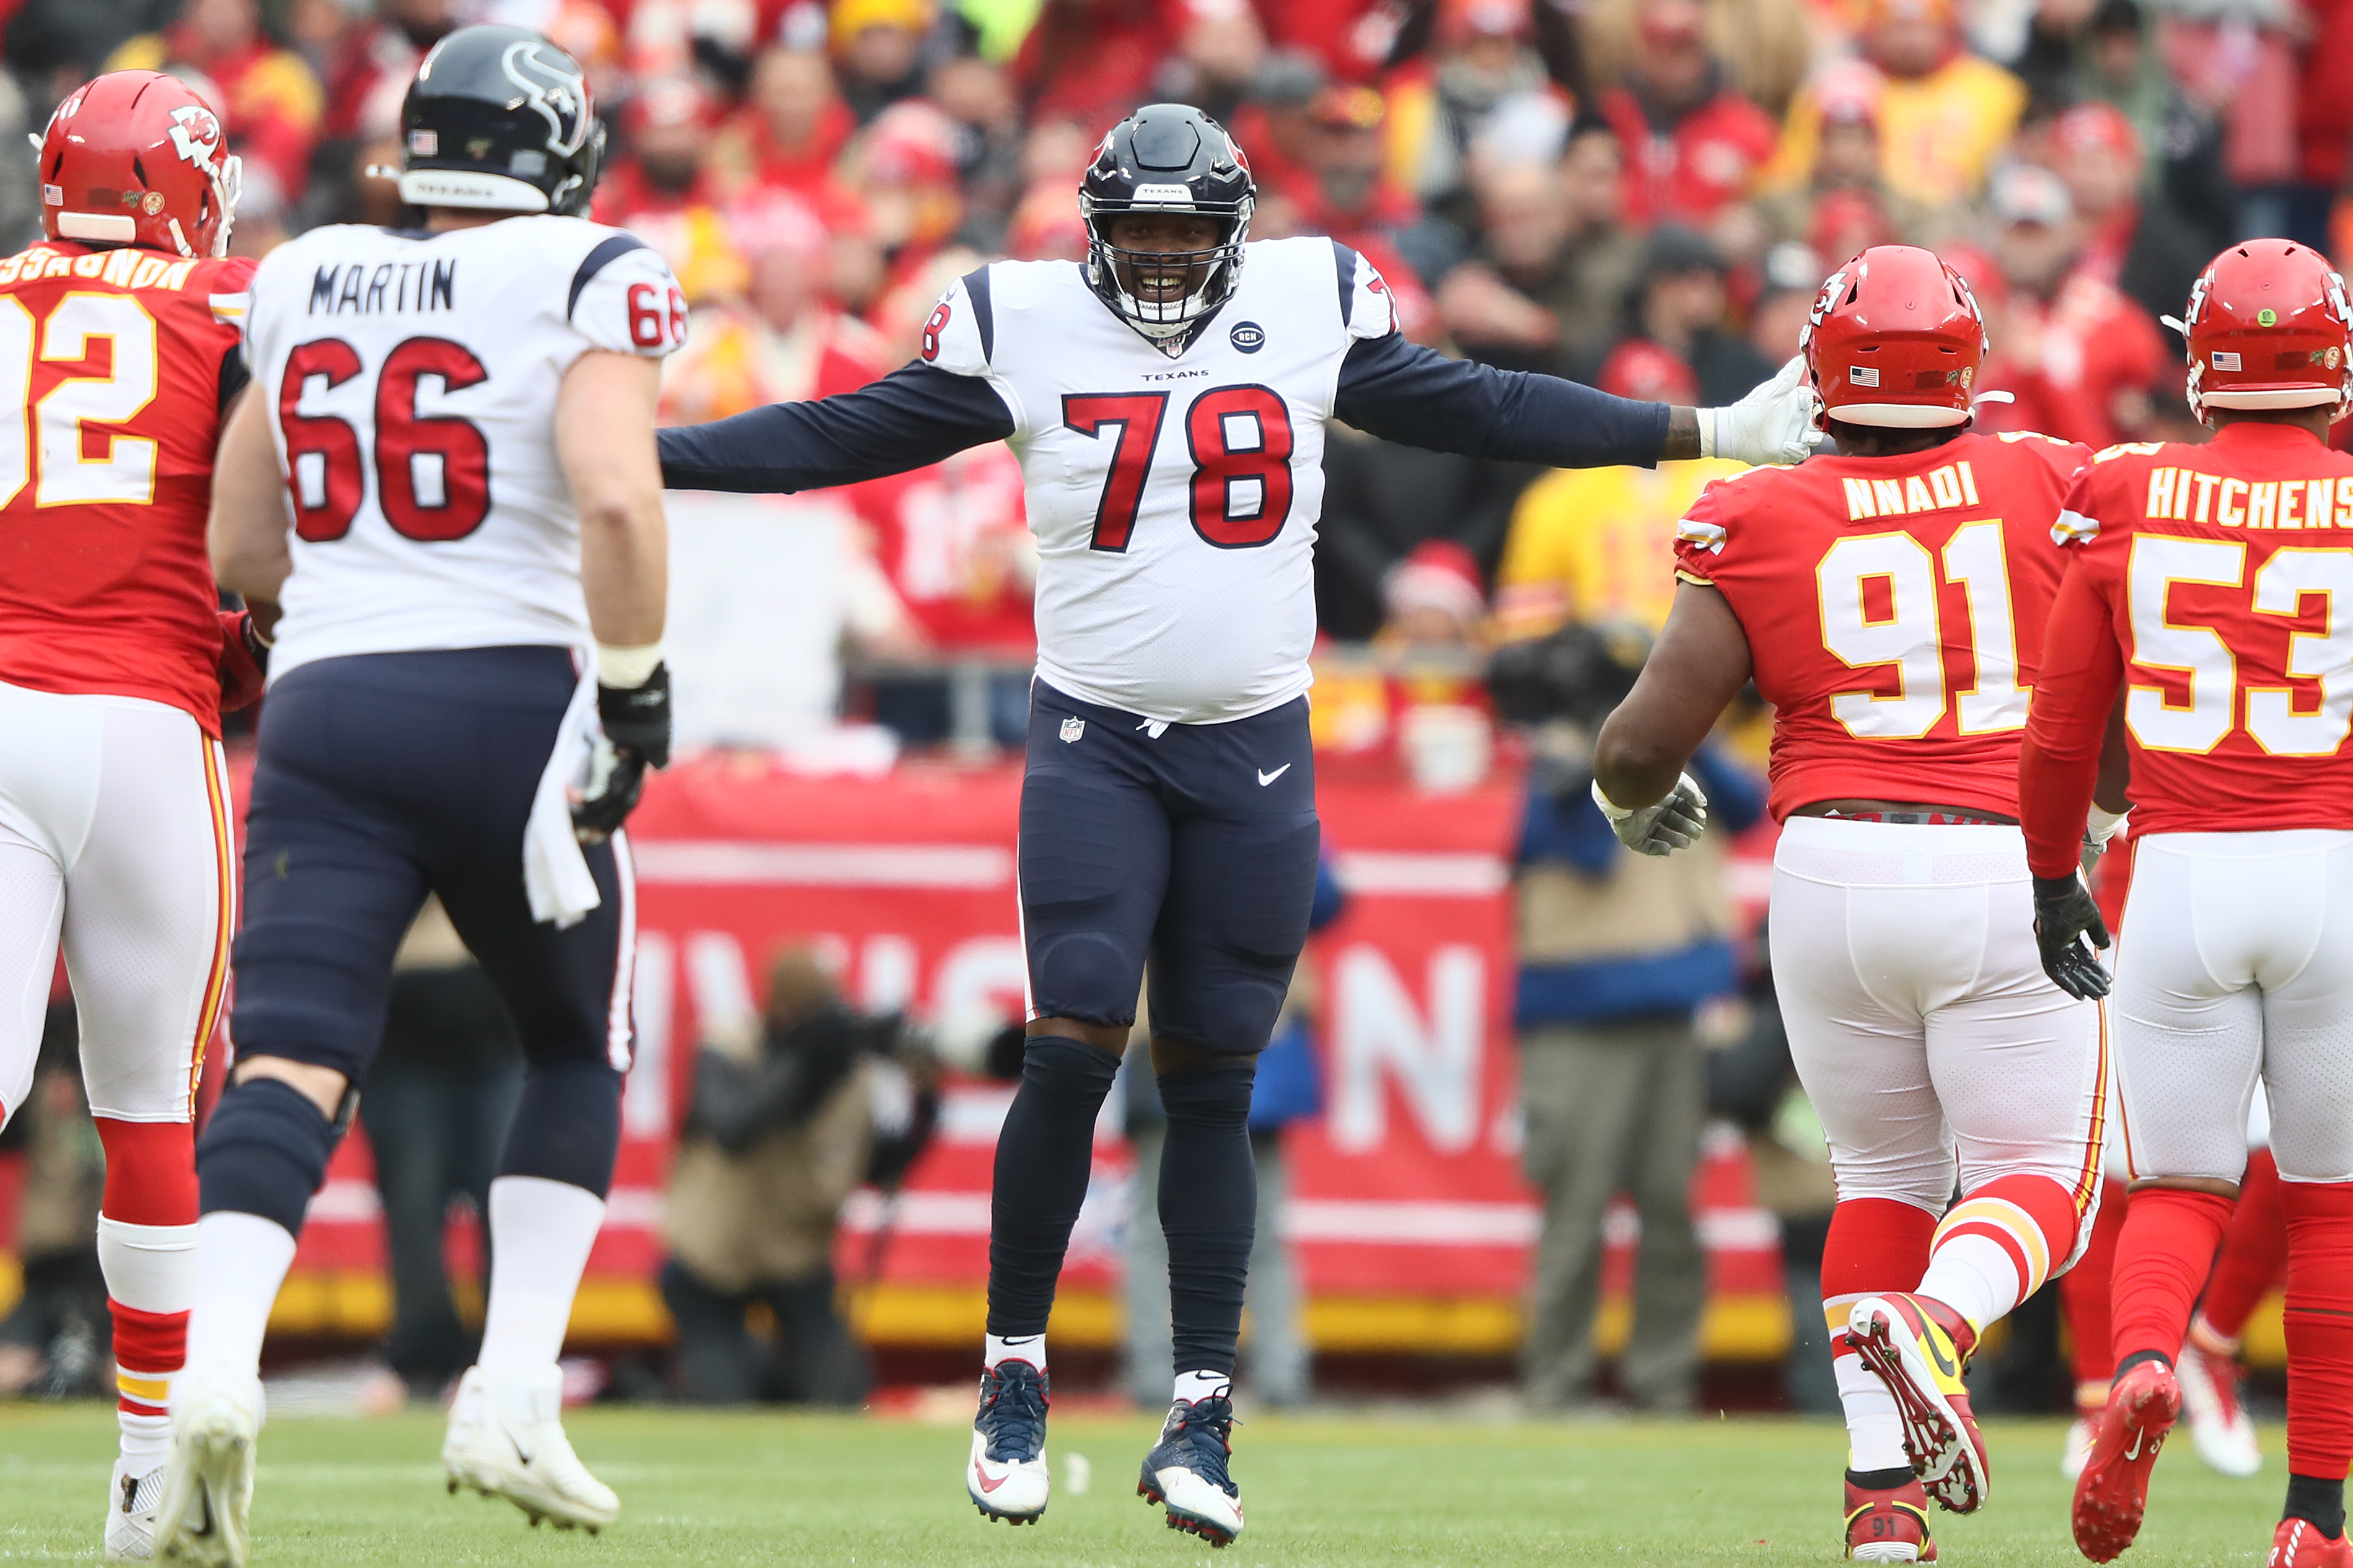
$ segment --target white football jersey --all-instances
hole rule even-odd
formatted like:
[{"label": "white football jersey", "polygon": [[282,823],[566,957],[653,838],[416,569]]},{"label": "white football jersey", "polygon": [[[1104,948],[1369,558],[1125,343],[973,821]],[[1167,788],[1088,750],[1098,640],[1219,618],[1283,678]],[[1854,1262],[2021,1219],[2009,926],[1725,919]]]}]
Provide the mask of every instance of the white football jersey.
[{"label": "white football jersey", "polygon": [[1359,260],[1345,279],[1330,239],[1303,238],[1249,243],[1236,291],[1181,358],[1168,358],[1102,304],[1071,262],[998,262],[974,275],[990,297],[976,305],[968,278],[944,294],[925,329],[922,356],[939,369],[986,379],[1009,409],[1039,557],[1035,612],[1041,679],[1077,698],[1174,723],[1220,722],[1264,712],[1305,692],[1315,628],[1312,554],[1324,492],[1324,423],[1333,411],[1342,360],[1352,342],[1395,331],[1393,302],[1377,271]]},{"label": "white football jersey", "polygon": [[580,581],[578,515],[557,458],[553,420],[562,377],[582,353],[598,349],[660,359],[685,340],[685,304],[664,261],[633,235],[577,218],[533,215],[437,234],[348,225],[316,228],[270,252],[256,272],[246,334],[255,393],[274,414],[272,427],[293,509],[292,561],[270,671],[273,679],[311,660],[365,653],[522,645],[585,646],[591,641]]}]

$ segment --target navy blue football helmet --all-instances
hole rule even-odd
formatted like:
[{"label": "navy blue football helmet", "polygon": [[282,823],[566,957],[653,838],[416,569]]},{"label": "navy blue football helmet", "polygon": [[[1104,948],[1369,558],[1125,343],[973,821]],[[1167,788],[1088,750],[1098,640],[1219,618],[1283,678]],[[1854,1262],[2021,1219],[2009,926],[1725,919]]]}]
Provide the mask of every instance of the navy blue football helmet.
[{"label": "navy blue football helmet", "polygon": [[[1229,299],[1237,286],[1255,199],[1255,184],[1242,152],[1219,122],[1195,107],[1157,103],[1140,109],[1108,132],[1081,184],[1079,206],[1089,235],[1088,283],[1109,306],[1145,337],[1164,344],[1194,331]],[[1198,282],[1181,296],[1142,299],[1127,285],[1140,268],[1157,272],[1172,267],[1165,253],[1124,249],[1110,241],[1111,220],[1135,212],[1211,216],[1220,227],[1218,244],[1208,253],[1179,253]]]}]

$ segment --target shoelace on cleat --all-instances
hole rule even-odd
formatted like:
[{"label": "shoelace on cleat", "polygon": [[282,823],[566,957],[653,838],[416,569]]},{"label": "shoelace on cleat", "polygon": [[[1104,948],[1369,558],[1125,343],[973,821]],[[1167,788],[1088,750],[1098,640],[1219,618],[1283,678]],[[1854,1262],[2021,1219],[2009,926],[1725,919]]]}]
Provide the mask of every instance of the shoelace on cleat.
[{"label": "shoelace on cleat", "polygon": [[[1047,1382],[1042,1373],[999,1373],[994,1367],[983,1373],[983,1395],[979,1425],[987,1439],[987,1457],[999,1462],[1018,1462],[1036,1458],[1042,1446],[1040,1438],[1050,1403]],[[1017,1439],[1024,1451],[1017,1455],[1007,1451],[1009,1439]]]},{"label": "shoelace on cleat", "polygon": [[1231,1429],[1237,1423],[1230,1399],[1212,1398],[1172,1406],[1169,1429],[1164,1431],[1163,1445],[1181,1445],[1190,1456],[1200,1456],[1198,1459],[1188,1458],[1187,1468],[1233,1498],[1239,1496],[1239,1489],[1227,1471],[1231,1444]]}]

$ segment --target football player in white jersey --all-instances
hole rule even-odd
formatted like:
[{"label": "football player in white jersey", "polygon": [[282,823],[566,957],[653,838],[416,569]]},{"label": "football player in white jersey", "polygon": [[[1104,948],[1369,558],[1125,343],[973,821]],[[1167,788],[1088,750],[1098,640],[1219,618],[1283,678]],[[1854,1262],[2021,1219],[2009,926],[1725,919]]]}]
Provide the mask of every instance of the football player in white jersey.
[{"label": "football player in white jersey", "polygon": [[966,1489],[984,1516],[1028,1523],[1047,1507],[1045,1329],[1068,1237],[1087,1186],[1092,1127],[1132,1026],[1148,954],[1154,1063],[1169,1123],[1158,1198],[1170,1261],[1176,1398],[1138,1488],[1176,1526],[1224,1544],[1244,1528],[1229,1460],[1231,1375],[1253,1225],[1254,1179],[1246,1128],[1256,1053],[1265,1047],[1306,931],[1319,842],[1304,696],[1315,626],[1311,570],[1327,418],[1422,447],[1575,467],[1719,455],[1761,463],[1802,458],[1812,408],[1797,365],[1732,408],[1699,411],[1617,399],[1567,382],[1453,362],[1403,339],[1384,279],[1350,250],[1328,239],[1247,240],[1255,189],[1245,158],[1217,122],[1190,107],[1145,107],[1107,134],[1079,193],[1092,243],[1085,264],[1001,262],[975,271],[948,289],[925,324],[920,359],[862,391],[660,433],[664,479],[675,489],[806,489],[897,472],[1001,437],[1020,458],[1041,559],[1036,598],[1039,648],[1020,824],[1018,876],[1031,998],[1024,1076],[996,1147],[987,1341]]},{"label": "football player in white jersey", "polygon": [[403,199],[426,210],[422,229],[322,226],[271,252],[256,275],[246,346],[256,385],[224,437],[211,525],[213,562],[224,585],[280,607],[248,820],[246,920],[236,946],[237,1068],[197,1147],[201,1215],[186,1368],[170,1392],[174,1442],[155,1533],[164,1561],[243,1564],[261,1404],[257,1362],[269,1310],[382,1031],[394,951],[428,891],[435,893],[504,998],[530,1067],[489,1204],[493,1258],[480,1358],[460,1382],[442,1456],[448,1485],[508,1497],[533,1519],[596,1530],[616,1519],[618,1500],[576,1458],[561,1427],[558,1353],[610,1179],[631,1042],[632,885],[622,821],[669,746],[668,679],[660,659],[667,548],[652,425],[659,362],[684,337],[684,305],[662,260],[632,236],[583,220],[604,143],[577,63],[535,33],[477,26],[453,33],[424,58],[404,106]]}]

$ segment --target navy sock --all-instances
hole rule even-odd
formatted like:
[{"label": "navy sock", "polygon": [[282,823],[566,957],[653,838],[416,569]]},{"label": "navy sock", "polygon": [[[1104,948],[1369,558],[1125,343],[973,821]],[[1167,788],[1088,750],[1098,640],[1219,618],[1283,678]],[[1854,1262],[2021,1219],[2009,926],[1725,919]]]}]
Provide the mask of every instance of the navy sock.
[{"label": "navy sock", "polygon": [[258,1077],[230,1086],[222,1095],[198,1142],[195,1158],[202,1213],[240,1211],[270,1219],[299,1238],[309,1201],[321,1187],[338,1136],[333,1124],[302,1092],[280,1079]]},{"label": "navy sock", "polygon": [[1078,1039],[1043,1034],[1026,1040],[1021,1080],[997,1142],[992,1194],[987,1332],[1006,1339],[1044,1332],[1069,1238],[1085,1197],[1092,1168],[1093,1125],[1119,1067],[1116,1058]]},{"label": "navy sock", "polygon": [[538,1177],[577,1186],[603,1198],[609,1188],[619,1141],[622,1075],[605,1062],[571,1060],[554,1065],[532,1067],[525,1077],[501,1163],[499,1174]]},{"label": "navy sock", "polygon": [[1158,1086],[1167,1121],[1158,1190],[1158,1206],[1168,1251],[1175,1373],[1206,1371],[1231,1377],[1234,1367],[1257,1205],[1256,1172],[1247,1125],[1256,1064],[1254,1057],[1222,1058],[1161,1078]]},{"label": "navy sock", "polygon": [[2345,1529],[2344,1480],[2290,1474],[2283,1518],[2303,1519],[2313,1524],[2324,1536],[2333,1540],[2342,1537]]}]

